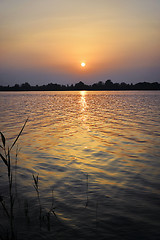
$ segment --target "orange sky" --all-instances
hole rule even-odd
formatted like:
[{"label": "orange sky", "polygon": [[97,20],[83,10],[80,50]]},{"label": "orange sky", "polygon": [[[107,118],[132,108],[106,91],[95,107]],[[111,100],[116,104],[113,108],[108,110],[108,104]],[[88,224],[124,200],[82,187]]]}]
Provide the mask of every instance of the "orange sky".
[{"label": "orange sky", "polygon": [[[131,77],[136,70],[142,72],[138,77],[137,73],[135,76],[140,82],[142,76],[147,76],[149,69],[153,75],[154,69],[156,73],[153,80],[159,81],[160,73],[156,71],[159,67],[160,53],[159,43],[160,41],[160,1],[140,0],[142,1],[118,0],[109,1],[105,0],[94,1],[88,0],[85,1],[63,0],[44,1],[40,0],[32,1],[17,0],[13,1],[0,1],[0,8],[0,83],[4,84],[15,83],[9,74],[9,70],[17,81],[24,80],[30,82],[34,81],[39,83],[35,76],[39,76],[42,71],[45,79],[45,74],[50,75],[47,81],[52,82],[75,82],[82,79],[86,82],[93,82],[93,79],[96,75],[96,80],[107,80],[101,77],[116,78],[115,80],[120,81],[122,77],[127,81],[130,73]],[[82,70],[81,63],[86,61],[86,67]],[[26,72],[28,73],[29,79],[26,78]]]}]

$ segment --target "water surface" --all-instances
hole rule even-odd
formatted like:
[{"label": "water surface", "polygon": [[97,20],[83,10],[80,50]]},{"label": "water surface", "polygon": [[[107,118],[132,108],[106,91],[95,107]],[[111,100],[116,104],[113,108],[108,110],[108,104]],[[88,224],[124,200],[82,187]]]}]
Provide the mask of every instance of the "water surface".
[{"label": "water surface", "polygon": [[[0,92],[0,110],[1,114],[0,129],[11,144],[28,116],[29,120],[18,143],[19,154],[18,152],[17,187],[18,193],[36,204],[36,194],[33,184],[32,174],[39,174],[40,195],[44,211],[50,208],[53,198],[56,213],[60,221],[75,232],[68,237],[76,239],[160,239],[160,147],[160,91],[137,91],[128,92],[100,91],[94,92],[80,91],[75,92]],[[1,194],[6,195],[4,180],[5,176],[5,168],[1,162],[2,167],[0,171],[1,179]],[[67,234],[63,236],[59,233],[56,239],[63,239]],[[37,236],[33,229],[34,238],[40,239],[41,235]],[[11,157],[15,158],[14,150]]]}]

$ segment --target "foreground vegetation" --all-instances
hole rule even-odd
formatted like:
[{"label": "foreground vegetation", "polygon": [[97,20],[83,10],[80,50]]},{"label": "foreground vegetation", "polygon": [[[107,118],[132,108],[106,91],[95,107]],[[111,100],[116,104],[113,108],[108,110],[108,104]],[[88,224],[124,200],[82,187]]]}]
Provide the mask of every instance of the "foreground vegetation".
[{"label": "foreground vegetation", "polygon": [[[1,207],[0,210],[1,214],[0,229],[0,240],[14,240],[19,239],[19,228],[22,228],[16,220],[18,219],[17,216],[19,211],[20,219],[20,224],[23,225],[25,221],[25,228],[27,229],[31,221],[35,226],[38,225],[40,230],[44,226],[49,232],[51,227],[51,216],[54,216],[58,220],[54,210],[54,202],[52,197],[52,203],[49,211],[44,211],[41,203],[39,185],[39,175],[33,175],[33,187],[35,188],[37,195],[37,201],[35,213],[33,213],[37,216],[32,217],[33,221],[31,219],[31,216],[29,216],[29,211],[30,211],[29,207],[28,200],[24,200],[23,203],[21,198],[20,200],[18,195],[17,197],[16,180],[16,171],[15,172],[12,170],[16,170],[17,159],[16,158],[15,164],[11,158],[11,153],[13,148],[21,135],[26,124],[28,120],[27,118],[21,130],[13,143],[11,147],[7,146],[5,137],[2,132],[0,132],[1,138],[1,143],[0,148],[1,150],[0,157],[3,163],[6,168],[6,180],[8,177],[8,183],[4,182],[5,188],[7,184],[9,188],[5,190],[5,197],[0,191],[0,203]],[[53,198],[53,192],[52,195]]]},{"label": "foreground vegetation", "polygon": [[[2,132],[0,132],[0,163],[3,174],[0,178],[1,182],[0,183],[2,188],[0,188],[0,240],[18,240],[33,239],[44,239],[44,235],[46,240],[53,239],[69,239],[72,235],[74,240],[74,234],[76,234],[75,240],[77,238],[77,231],[73,229],[68,226],[66,227],[60,219],[55,212],[55,205],[54,201],[53,190],[50,204],[47,208],[42,204],[44,204],[41,198],[40,184],[39,175],[37,174],[31,176],[32,180],[32,184],[35,190],[35,196],[32,197],[32,199],[25,198],[22,194],[17,191],[17,170],[16,172],[18,162],[17,160],[18,150],[16,149],[15,160],[11,157],[13,149],[16,145],[18,140],[22,133],[28,120],[27,119],[19,133],[9,148],[7,145],[7,140]],[[86,209],[88,205],[88,173],[86,176],[86,200],[85,204],[84,209]],[[96,209],[96,225],[97,223],[97,207]]]}]

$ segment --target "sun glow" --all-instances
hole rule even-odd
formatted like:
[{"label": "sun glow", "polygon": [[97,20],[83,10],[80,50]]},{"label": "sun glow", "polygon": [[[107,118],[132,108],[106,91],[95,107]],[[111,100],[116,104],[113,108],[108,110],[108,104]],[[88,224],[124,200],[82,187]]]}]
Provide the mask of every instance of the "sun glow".
[{"label": "sun glow", "polygon": [[82,67],[85,67],[86,65],[83,61],[81,64]]}]

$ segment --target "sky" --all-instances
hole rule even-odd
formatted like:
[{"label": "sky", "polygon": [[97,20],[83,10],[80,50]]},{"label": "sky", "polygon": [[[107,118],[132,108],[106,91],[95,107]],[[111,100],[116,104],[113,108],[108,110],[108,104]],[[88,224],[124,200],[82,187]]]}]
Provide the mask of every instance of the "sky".
[{"label": "sky", "polygon": [[[80,0],[24,0],[0,0],[0,85],[9,85],[20,84],[27,82],[33,85],[39,85],[51,83],[68,84],[74,84],[80,81],[89,84],[110,79],[114,82],[118,82],[135,83],[144,81],[153,82],[160,82],[160,0],[154,0]],[[85,67],[81,67],[81,62],[85,62]]]}]

